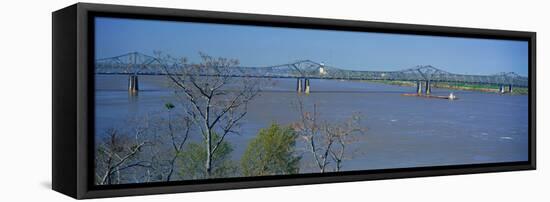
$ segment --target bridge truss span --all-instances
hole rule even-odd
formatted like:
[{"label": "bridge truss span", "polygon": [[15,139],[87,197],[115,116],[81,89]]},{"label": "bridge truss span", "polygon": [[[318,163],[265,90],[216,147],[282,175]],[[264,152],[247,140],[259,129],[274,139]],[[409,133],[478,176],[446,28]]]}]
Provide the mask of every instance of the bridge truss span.
[{"label": "bridge truss span", "polygon": [[[489,75],[472,75],[451,73],[429,65],[421,65],[410,68],[397,71],[365,71],[353,70],[331,66],[309,60],[301,60],[295,62],[277,65],[252,67],[248,66],[242,66],[222,67],[229,68],[222,71],[204,71],[209,73],[200,76],[246,77],[271,78],[323,79],[354,80],[383,80],[385,81],[438,82],[497,85],[504,86],[528,87],[529,82],[528,78],[512,72]],[[133,52],[118,56],[100,59],[95,60],[95,70],[96,74],[115,74],[138,75],[164,75],[177,68],[186,68],[179,66],[175,61],[151,56],[137,52]]]}]

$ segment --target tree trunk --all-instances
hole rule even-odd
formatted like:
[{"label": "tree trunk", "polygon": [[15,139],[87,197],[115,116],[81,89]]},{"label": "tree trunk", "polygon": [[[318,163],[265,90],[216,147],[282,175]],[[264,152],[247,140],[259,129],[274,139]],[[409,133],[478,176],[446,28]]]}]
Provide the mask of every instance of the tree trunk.
[{"label": "tree trunk", "polygon": [[212,149],[211,145],[212,141],[211,130],[207,128],[206,143],[207,150],[206,155],[206,166],[205,164],[207,178],[209,178],[211,173],[212,165],[212,154],[211,149]]},{"label": "tree trunk", "polygon": [[205,118],[206,138],[206,148],[207,146],[205,169],[206,167],[206,178],[210,178],[212,166],[212,129],[210,126],[209,112],[210,110],[210,99],[208,99],[206,108],[205,113]]}]

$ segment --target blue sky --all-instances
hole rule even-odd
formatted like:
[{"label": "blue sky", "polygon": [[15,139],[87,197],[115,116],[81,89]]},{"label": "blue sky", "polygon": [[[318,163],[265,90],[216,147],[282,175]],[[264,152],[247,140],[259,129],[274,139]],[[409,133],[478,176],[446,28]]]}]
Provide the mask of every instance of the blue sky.
[{"label": "blue sky", "polygon": [[468,74],[493,74],[501,72],[515,72],[526,77],[528,73],[528,43],[524,41],[498,40],[395,34],[303,29],[198,23],[112,18],[96,17],[96,58],[110,57],[136,51],[152,55],[154,50],[175,56],[184,56],[196,62],[200,51],[213,56],[239,59],[242,66],[266,66],[286,63],[298,60],[307,59],[346,69],[361,70],[399,70],[413,67],[417,65],[431,65],[450,72]]}]

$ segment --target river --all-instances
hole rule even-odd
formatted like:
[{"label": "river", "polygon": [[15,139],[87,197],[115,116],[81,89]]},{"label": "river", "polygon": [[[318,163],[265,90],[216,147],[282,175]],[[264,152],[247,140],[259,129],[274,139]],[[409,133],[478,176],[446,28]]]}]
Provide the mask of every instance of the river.
[{"label": "river", "polygon": [[[343,170],[359,170],[485,163],[522,161],[528,160],[528,96],[514,96],[491,93],[452,90],[458,100],[432,99],[402,96],[403,93],[415,93],[415,87],[402,87],[377,83],[331,80],[311,80],[311,94],[299,96],[309,105],[315,103],[318,107],[321,119],[329,121],[342,121],[355,112],[360,112],[364,117],[361,123],[367,130],[351,148],[352,159],[344,160]],[[174,101],[173,90],[167,86],[168,80],[163,76],[139,76],[140,91],[137,96],[129,96],[127,89],[127,75],[96,75],[96,116],[95,120],[96,138],[102,137],[101,131],[111,127],[126,127],[126,118],[164,110],[164,103]],[[294,104],[297,99],[296,79],[274,79],[273,85],[262,86],[262,91],[249,105],[247,114],[242,122],[240,135],[231,135],[226,138],[234,147],[232,155],[237,161],[248,143],[258,131],[273,122],[288,124],[298,121],[299,115]],[[302,167],[303,172],[313,172],[309,155],[305,152]],[[451,90],[433,88],[432,93],[438,95],[448,95]]]}]

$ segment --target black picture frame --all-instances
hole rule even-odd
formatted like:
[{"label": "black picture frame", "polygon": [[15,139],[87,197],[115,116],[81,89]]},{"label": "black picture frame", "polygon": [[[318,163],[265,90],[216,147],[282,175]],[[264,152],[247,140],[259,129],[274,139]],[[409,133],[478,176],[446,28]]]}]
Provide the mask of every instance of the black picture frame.
[{"label": "black picture frame", "polygon": [[[52,64],[53,86],[52,103],[53,114],[52,133],[52,189],[77,199],[122,196],[171,193],[232,189],[358,181],[433,176],[527,170],[536,170],[536,32],[528,32],[435,26],[328,19],[204,11],[82,3],[78,3],[54,12],[52,16],[53,23],[52,30]],[[450,36],[474,38],[526,40],[529,45],[529,96],[529,160],[524,162],[499,163],[391,169],[360,171],[348,171],[336,173],[314,174],[301,174],[286,176],[269,176],[155,183],[97,186],[93,184],[93,145],[94,81],[93,77],[94,47],[94,28],[92,19],[96,16],[104,16],[182,21],[209,22],[228,24],[255,25],[300,28],[398,33],[420,35]]]}]

